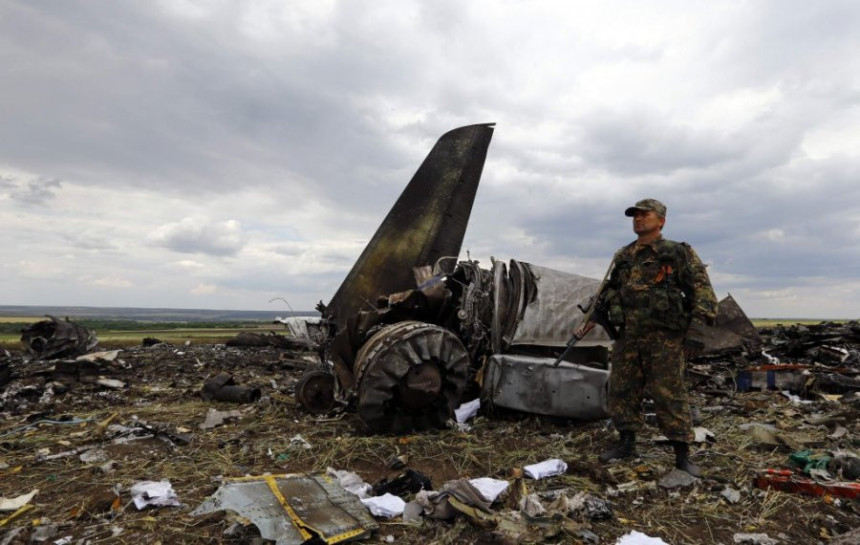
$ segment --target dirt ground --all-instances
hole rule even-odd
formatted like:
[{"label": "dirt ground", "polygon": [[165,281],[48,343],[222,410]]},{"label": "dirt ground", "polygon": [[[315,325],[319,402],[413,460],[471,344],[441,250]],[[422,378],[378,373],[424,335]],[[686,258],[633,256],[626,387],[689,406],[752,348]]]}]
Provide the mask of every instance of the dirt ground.
[{"label": "dirt ground", "polygon": [[[409,468],[429,478],[435,490],[451,479],[485,477],[509,480],[518,493],[586,492],[610,505],[609,517],[554,513],[529,521],[536,529],[520,542],[612,544],[633,529],[671,544],[733,544],[736,534],[765,534],[773,543],[810,544],[832,542],[836,536],[860,528],[860,503],[853,499],[762,490],[752,483],[762,469],[788,467],[788,455],[804,447],[819,452],[858,451],[858,396],[825,396],[812,391],[801,404],[776,391],[734,392],[732,365],[712,363],[693,367],[692,398],[711,439],[694,447],[694,460],[702,466],[706,476],[685,487],[664,488],[659,479],[672,469],[671,449],[654,441],[656,428],[638,438],[639,459],[602,467],[595,455],[612,443],[615,435],[607,421],[585,423],[496,410],[489,414],[484,408],[467,431],[450,429],[398,437],[364,435],[354,413],[319,418],[302,412],[293,400],[294,386],[307,362],[299,354],[272,347],[233,348],[222,345],[175,346],[163,344],[124,346],[114,362],[99,364],[96,375],[124,382],[124,386],[91,382],[92,375],[64,387],[55,382],[55,364],[20,361],[21,353],[11,353],[12,379],[0,396],[0,497],[9,499],[38,490],[22,512],[0,511],[0,543],[248,543],[261,542],[257,528],[229,510],[195,517],[190,512],[218,488],[221,477],[325,471],[329,468],[354,471],[368,484],[395,478]],[[461,515],[452,520],[423,519],[420,523],[403,523],[400,518],[377,520],[380,527],[365,543],[510,543],[489,524]],[[250,404],[204,401],[199,394],[206,378],[220,371],[231,373],[238,384],[260,388],[263,397]],[[131,501],[130,487],[139,481],[170,481],[181,505],[138,510]],[[569,466],[565,474],[540,480],[521,478],[522,466],[558,457]],[[236,420],[210,429],[199,428],[210,409],[242,412]],[[492,506],[493,513],[517,519],[516,497],[513,493]],[[751,431],[762,427],[770,431],[766,436]],[[391,463],[398,457],[404,468]]]}]

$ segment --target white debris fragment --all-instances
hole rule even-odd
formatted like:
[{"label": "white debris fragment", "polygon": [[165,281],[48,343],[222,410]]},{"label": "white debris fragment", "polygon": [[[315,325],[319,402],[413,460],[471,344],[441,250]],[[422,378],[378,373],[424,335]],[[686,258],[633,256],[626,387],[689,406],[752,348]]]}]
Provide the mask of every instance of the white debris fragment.
[{"label": "white debris fragment", "polygon": [[523,468],[524,474],[534,479],[540,479],[557,475],[564,474],[567,469],[567,464],[563,461],[559,459],[549,459],[539,463],[526,466]]},{"label": "white debris fragment", "polygon": [[473,485],[480,493],[484,500],[492,504],[509,486],[509,482],[505,480],[499,480],[486,477],[482,477],[480,478],[470,479],[469,483]]},{"label": "white debris fragment", "polygon": [[659,538],[652,537],[634,530],[618,539],[615,545],[669,545],[668,543]]},{"label": "white debris fragment", "polygon": [[715,434],[709,430],[703,427],[694,427],[693,430],[695,436],[694,439],[694,443],[702,443],[715,442]]},{"label": "white debris fragment", "polygon": [[122,389],[126,387],[125,383],[119,380],[115,379],[100,378],[95,382],[99,385],[107,388],[116,389]]},{"label": "white debris fragment", "polygon": [[15,511],[27,504],[31,501],[34,496],[38,493],[38,489],[35,489],[26,494],[23,494],[13,498],[0,497],[0,511]]},{"label": "white debris fragment", "polygon": [[130,490],[134,503],[138,510],[142,510],[146,507],[151,506],[159,507],[164,506],[180,506],[178,495],[174,491],[170,482],[165,480],[160,481],[142,481],[134,484]]},{"label": "white debris fragment", "polygon": [[222,411],[212,408],[210,408],[203,423],[199,425],[199,429],[211,429],[224,424],[229,421],[237,420],[244,414],[238,410]]},{"label": "white debris fragment", "polygon": [[531,517],[538,517],[546,514],[546,510],[541,503],[539,498],[535,492],[521,498],[519,506],[521,511]]},{"label": "white debris fragment", "polygon": [[755,534],[751,533],[737,533],[733,535],[734,543],[738,544],[753,545],[779,545],[779,540],[770,537],[766,534],[762,533]]},{"label": "white debris fragment", "polygon": [[737,490],[731,487],[727,487],[723,489],[720,495],[726,499],[729,503],[734,504],[739,502],[741,498],[741,493]]},{"label": "white debris fragment", "polygon": [[766,350],[762,350],[761,353],[765,358],[768,362],[769,364],[776,365],[780,364],[780,360],[776,357],[770,355]]},{"label": "white debris fragment", "polygon": [[473,400],[462,404],[454,411],[457,423],[464,423],[476,415],[481,406],[479,397]]},{"label": "white debris fragment", "polygon": [[312,445],[301,435],[294,435],[290,440],[289,448],[293,450],[301,449],[308,450],[312,449]]},{"label": "white debris fragment", "polygon": [[77,361],[96,362],[100,360],[102,361],[111,362],[117,359],[117,357],[121,350],[113,350],[111,351],[104,351],[87,354],[82,355],[74,359]]},{"label": "white debris fragment", "polygon": [[390,518],[402,515],[405,507],[405,501],[399,497],[389,493],[387,493],[382,496],[378,496],[359,500],[368,508],[372,515],[385,518]]},{"label": "white debris fragment", "polygon": [[787,390],[780,392],[790,400],[796,405],[800,404],[804,404],[806,405],[814,403],[812,400],[805,400]]},{"label": "white debris fragment", "polygon": [[357,473],[344,470],[339,470],[329,467],[326,470],[326,474],[338,480],[338,484],[351,493],[363,499],[369,497],[372,492],[372,486],[362,480]]}]

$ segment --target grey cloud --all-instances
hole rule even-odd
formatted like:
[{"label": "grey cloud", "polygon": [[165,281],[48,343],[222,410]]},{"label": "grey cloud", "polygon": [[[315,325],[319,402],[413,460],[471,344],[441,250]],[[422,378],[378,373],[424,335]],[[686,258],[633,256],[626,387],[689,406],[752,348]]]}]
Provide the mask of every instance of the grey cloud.
[{"label": "grey cloud", "polygon": [[[294,172],[297,179],[318,180],[345,188],[334,199],[363,197],[350,189],[363,180],[344,180],[342,174],[358,164],[390,166],[392,150],[376,121],[357,114],[364,96],[375,96],[409,82],[408,56],[392,43],[374,43],[373,32],[362,34],[344,29],[369,24],[362,10],[339,4],[333,22],[338,27],[336,47],[349,51],[351,55],[333,55],[325,44],[306,43],[286,37],[268,50],[236,34],[234,12],[200,22],[175,20],[135,3],[65,3],[44,11],[29,3],[19,3],[0,29],[9,36],[3,62],[18,74],[8,84],[6,107],[0,106],[6,122],[0,136],[11,144],[1,152],[12,162],[26,167],[51,165],[50,170],[92,176],[100,171],[101,180],[134,185],[143,181],[167,191],[218,191],[228,189],[240,175],[245,186],[272,182],[267,171]],[[260,169],[263,179],[246,175]],[[223,35],[233,35],[236,43],[225,41]],[[12,129],[25,135],[1,134]],[[29,143],[41,141],[38,150]]]},{"label": "grey cloud", "polygon": [[[710,58],[711,68],[719,73],[723,82],[730,84],[764,85],[776,82],[790,87],[819,78],[825,82],[832,78],[834,70],[845,70],[847,65],[860,66],[856,53],[859,40],[855,25],[860,17],[860,4],[851,0],[840,0],[817,2],[771,0],[748,5],[743,17],[735,17],[722,23],[731,27],[714,33],[715,44]],[[836,86],[831,89],[838,93],[847,91],[843,86]]]},{"label": "grey cloud", "polygon": [[119,247],[107,237],[109,236],[102,234],[95,234],[88,232],[82,233],[64,233],[63,238],[73,247],[84,250],[101,251],[114,251]]},{"label": "grey cloud", "polygon": [[601,166],[611,172],[623,175],[638,174],[655,174],[666,175],[684,169],[704,169],[721,165],[744,155],[745,148],[742,142],[705,130],[679,125],[652,114],[637,112],[628,113],[605,111],[589,115],[583,122],[581,153],[587,161]]},{"label": "grey cloud", "polygon": [[180,253],[197,253],[218,256],[229,256],[236,255],[244,246],[248,237],[243,233],[238,223],[234,221],[214,222],[199,218],[185,218],[180,221],[160,226],[150,234],[149,241],[156,246],[161,246]]},{"label": "grey cloud", "polygon": [[10,195],[12,199],[21,203],[32,206],[37,206],[44,205],[56,197],[54,189],[60,189],[62,184],[61,180],[55,178],[37,177],[26,182],[22,187],[20,184],[11,191]]},{"label": "grey cloud", "polygon": [[0,189],[12,189],[16,187],[17,177],[9,175],[0,175]]}]

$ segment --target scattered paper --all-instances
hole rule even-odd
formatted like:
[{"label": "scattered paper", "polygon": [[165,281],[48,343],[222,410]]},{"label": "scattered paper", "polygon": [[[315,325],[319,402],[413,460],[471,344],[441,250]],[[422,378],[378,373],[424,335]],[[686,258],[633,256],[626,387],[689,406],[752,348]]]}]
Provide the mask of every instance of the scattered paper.
[{"label": "scattered paper", "polygon": [[29,503],[34,496],[38,493],[38,489],[35,489],[28,493],[20,495],[14,498],[10,498],[0,497],[0,511],[15,511]]},{"label": "scattered paper", "polygon": [[389,493],[387,493],[382,496],[367,498],[359,500],[370,510],[371,514],[378,517],[389,518],[402,515],[405,507],[405,501],[399,497]]},{"label": "scattered paper", "polygon": [[487,502],[492,503],[509,487],[509,482],[505,480],[500,480],[484,477],[469,480],[469,483],[473,485]]},{"label": "scattered paper", "polygon": [[339,470],[328,467],[326,470],[326,474],[337,479],[339,485],[351,493],[363,499],[368,497],[372,492],[372,486],[364,481],[354,472],[343,470]]},{"label": "scattered paper", "polygon": [[563,461],[559,459],[551,459],[535,464],[526,466],[523,468],[524,474],[534,479],[540,479],[565,473],[567,469],[567,464]]},{"label": "scattered paper", "polygon": [[659,538],[651,537],[634,530],[618,539],[615,545],[669,545],[668,543]]},{"label": "scattered paper", "polygon": [[457,423],[464,423],[476,415],[480,407],[480,399],[477,398],[469,402],[461,404],[455,411],[455,415]]},{"label": "scattered paper", "polygon": [[134,503],[138,510],[151,506],[159,507],[164,506],[181,506],[178,497],[169,481],[141,481],[133,485],[130,491],[132,495]]},{"label": "scattered paper", "polygon": [[694,427],[693,430],[695,436],[694,441],[696,443],[700,443],[715,442],[715,434],[709,430],[703,427]]}]

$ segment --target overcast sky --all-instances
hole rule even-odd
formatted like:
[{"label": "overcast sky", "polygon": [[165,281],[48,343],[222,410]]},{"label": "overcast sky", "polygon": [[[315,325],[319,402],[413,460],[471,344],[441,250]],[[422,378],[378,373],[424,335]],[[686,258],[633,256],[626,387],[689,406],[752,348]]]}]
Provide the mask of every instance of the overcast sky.
[{"label": "overcast sky", "polygon": [[624,209],[645,196],[660,199],[669,207],[664,236],[690,242],[707,264],[718,298],[731,293],[750,317],[859,318],[860,306],[860,1],[721,1],[387,1],[3,0],[0,6],[0,219],[3,223],[0,304],[286,310],[282,297],[296,310],[311,310],[318,300],[326,303],[438,137],[457,126],[486,122],[497,123],[460,257],[514,259],[601,278],[614,251],[634,238]]}]

